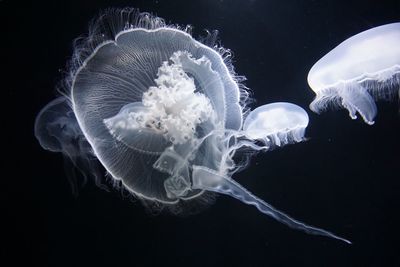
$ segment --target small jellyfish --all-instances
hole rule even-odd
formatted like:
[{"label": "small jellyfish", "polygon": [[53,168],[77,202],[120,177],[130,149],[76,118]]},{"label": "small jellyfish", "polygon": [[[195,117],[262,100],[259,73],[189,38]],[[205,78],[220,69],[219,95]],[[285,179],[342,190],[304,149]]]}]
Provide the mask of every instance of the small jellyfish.
[{"label": "small jellyfish", "polygon": [[[215,36],[211,34],[201,42],[194,39],[189,32],[190,28],[180,28],[165,24],[164,20],[147,13],[140,13],[134,9],[109,10],[96,21],[88,37],[77,47],[72,64],[71,74],[67,79],[66,98],[60,98],[60,102],[66,101],[68,105],[47,105],[40,114],[36,124],[36,135],[43,147],[49,149],[48,143],[70,141],[64,135],[84,136],[84,140],[90,145],[90,149],[81,154],[89,153],[98,159],[113,179],[120,182],[124,188],[138,198],[171,206],[201,198],[205,192],[216,192],[231,196],[247,204],[254,205],[262,212],[291,227],[313,234],[326,236],[350,242],[327,231],[300,222],[279,211],[264,201],[258,198],[232,179],[232,175],[243,167],[247,162],[239,164],[233,158],[244,149],[258,151],[302,141],[308,122],[307,113],[301,108],[291,103],[274,103],[260,107],[251,112],[247,109],[248,92],[240,82],[241,78],[234,73],[229,51],[214,44]],[[72,125],[78,124],[77,131],[62,131],[58,119],[68,118]],[[52,125],[58,126],[56,131],[52,131]]]},{"label": "small jellyfish", "polygon": [[68,99],[62,96],[55,99],[46,105],[36,117],[35,128],[35,135],[41,146],[47,150],[54,152],[63,152],[71,156],[71,157],[79,155],[83,152],[78,148],[82,144],[87,144],[86,140],[83,135],[77,122],[74,113],[68,103]]},{"label": "small jellyfish", "polygon": [[264,139],[263,142],[267,144],[279,146],[302,141],[304,138],[305,130],[308,125],[309,120],[308,115],[305,110],[295,104],[283,102],[278,102],[270,104],[264,105],[253,110],[247,117],[243,125],[243,129],[249,139]]},{"label": "small jellyfish", "polygon": [[316,94],[316,98],[310,105],[311,110],[318,113],[324,110],[329,106],[339,107],[343,107],[347,109],[351,118],[356,119],[356,113],[359,113],[365,122],[373,125],[377,110],[374,100],[383,99],[391,99],[400,94],[400,23],[392,23],[367,30],[349,38],[343,42],[319,60],[311,69],[308,75],[308,84]]},{"label": "small jellyfish", "polygon": [[[54,152],[61,152],[65,157],[65,170],[70,178],[69,181],[71,184],[73,192],[76,195],[78,191],[78,184],[86,182],[88,173],[95,178],[102,176],[97,171],[97,158],[92,154],[90,145],[87,141],[79,126],[69,100],[66,96],[60,96],[49,103],[40,111],[36,118],[35,122],[34,133],[40,144],[45,149]],[[78,181],[76,171],[79,170],[82,175]],[[101,187],[100,179],[95,179],[96,184]]]}]

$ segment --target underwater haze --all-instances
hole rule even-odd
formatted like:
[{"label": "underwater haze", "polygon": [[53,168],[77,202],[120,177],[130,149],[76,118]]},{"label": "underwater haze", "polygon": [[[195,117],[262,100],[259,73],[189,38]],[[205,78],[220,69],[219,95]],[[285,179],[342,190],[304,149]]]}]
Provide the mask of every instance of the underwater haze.
[{"label": "underwater haze", "polygon": [[5,34],[5,81],[7,116],[6,146],[10,149],[6,163],[12,172],[6,176],[6,217],[10,224],[4,253],[16,262],[27,261],[32,265],[51,266],[330,266],[400,266],[399,240],[400,164],[399,42],[400,3],[396,1],[162,1],[89,1],[31,2],[22,7],[13,1],[2,0],[0,4],[1,20],[8,28]]}]

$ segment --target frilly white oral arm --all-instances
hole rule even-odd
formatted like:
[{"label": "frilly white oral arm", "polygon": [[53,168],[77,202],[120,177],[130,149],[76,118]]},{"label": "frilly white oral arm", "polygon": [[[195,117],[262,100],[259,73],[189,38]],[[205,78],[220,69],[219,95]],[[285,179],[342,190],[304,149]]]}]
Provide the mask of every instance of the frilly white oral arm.
[{"label": "frilly white oral arm", "polygon": [[192,189],[202,189],[228,195],[237,199],[247,204],[255,206],[261,212],[272,217],[278,221],[294,229],[301,230],[309,234],[324,236],[340,240],[349,244],[351,244],[351,242],[328,231],[308,225],[296,220],[274,208],[269,204],[255,196],[235,181],[229,177],[221,175],[210,169],[199,166],[193,166],[192,181]]}]

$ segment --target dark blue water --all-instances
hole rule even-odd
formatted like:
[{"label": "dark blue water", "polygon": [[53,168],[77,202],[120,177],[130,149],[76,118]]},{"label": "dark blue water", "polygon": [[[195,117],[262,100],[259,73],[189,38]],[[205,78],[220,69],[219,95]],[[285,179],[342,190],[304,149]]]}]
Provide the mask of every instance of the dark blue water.
[{"label": "dark blue water", "polygon": [[[360,120],[352,121],[343,110],[316,115],[307,108],[314,96],[306,81],[307,72],[318,59],[345,39],[366,29],[400,20],[400,1],[259,1],[255,0],[219,1],[41,1],[24,2],[1,0],[0,17],[2,28],[2,87],[3,125],[6,167],[1,179],[6,182],[1,220],[6,222],[1,252],[10,262],[1,266],[15,266],[22,261],[39,266],[358,266],[400,266],[399,243],[400,165],[400,120],[398,103],[378,102],[378,114],[375,125],[369,126]],[[55,96],[55,86],[63,76],[66,62],[72,53],[72,40],[87,30],[88,21],[105,7],[136,7],[143,11],[152,12],[172,23],[194,25],[194,37],[204,34],[204,29],[219,30],[221,45],[234,51],[234,65],[237,73],[247,77],[246,85],[251,89],[256,100],[253,106],[279,101],[293,102],[308,110],[311,122],[307,131],[308,141],[259,155],[252,160],[249,168],[233,177],[258,196],[298,219],[334,232],[352,241],[353,245],[322,237],[311,236],[291,229],[259,213],[256,209],[224,196],[219,197],[214,205],[196,215],[176,216],[166,213],[154,216],[138,201],[131,201],[116,190],[101,190],[91,181],[80,189],[78,197],[74,197],[65,174],[62,156],[43,151],[33,136],[33,122],[38,111]]]}]

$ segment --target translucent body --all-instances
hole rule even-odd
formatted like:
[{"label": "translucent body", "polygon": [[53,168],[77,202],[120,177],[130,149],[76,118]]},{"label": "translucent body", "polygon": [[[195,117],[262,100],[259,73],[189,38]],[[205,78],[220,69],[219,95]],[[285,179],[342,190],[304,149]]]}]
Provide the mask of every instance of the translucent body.
[{"label": "translucent body", "polygon": [[[90,145],[87,141],[79,126],[74,113],[71,108],[71,104],[68,98],[64,96],[60,96],[46,105],[36,117],[34,133],[41,146],[47,150],[54,152],[61,152],[65,157],[65,170],[69,176],[74,195],[78,193],[78,184],[84,184],[89,176],[96,178],[103,174],[98,173],[96,156],[92,154],[92,150]],[[77,179],[76,174],[77,169],[81,172],[80,180]],[[99,180],[95,179],[96,185],[102,186]]]},{"label": "translucent body", "polygon": [[[163,87],[169,78],[171,84],[165,85],[165,90],[173,86],[182,86],[180,90],[185,91],[188,82],[173,71],[179,64],[168,66],[167,61],[179,60],[180,74],[186,73],[194,78],[199,85],[199,96],[207,95],[221,129],[240,129],[242,122],[242,115],[239,103],[239,88],[231,76],[221,57],[218,53],[193,39],[186,33],[176,29],[163,27],[151,30],[136,28],[119,33],[114,41],[101,44],[86,61],[83,68],[78,71],[72,86],[71,97],[75,114],[84,133],[99,159],[113,177],[121,181],[137,195],[150,199],[172,203],[179,199],[168,197],[164,187],[165,180],[169,178],[169,174],[153,169],[152,165],[171,143],[172,138],[178,139],[176,135],[186,128],[186,123],[192,124],[191,127],[195,127],[192,121],[172,118],[171,122],[176,124],[174,133],[168,132],[168,139],[154,127],[146,127],[153,122],[159,122],[158,117],[164,115],[165,109],[176,107],[180,93],[170,94],[173,89],[154,98],[143,99],[145,93],[150,94],[149,88]],[[121,132],[115,122],[119,118],[114,118],[114,128],[109,120],[123,109],[132,109],[131,113],[139,113],[146,120],[137,127],[131,127],[129,132]],[[192,99],[193,92],[189,92],[187,97],[176,111],[179,115]],[[213,158],[203,159],[199,157],[197,160],[208,162],[213,165],[222,156],[216,153]],[[182,198],[189,198],[202,193],[195,189]],[[172,100],[171,107],[166,107],[163,112],[157,105],[163,105]],[[145,110],[151,108],[144,104],[155,105],[155,110],[146,114]],[[129,125],[134,125],[129,121],[128,112],[124,121]],[[216,71],[210,69],[211,63]],[[162,66],[166,62],[163,74]],[[119,132],[118,138],[112,138]],[[160,79],[158,85],[155,79]],[[211,126],[204,124],[206,128]],[[198,162],[202,165],[207,163]]]},{"label": "translucent body", "polygon": [[395,97],[400,91],[400,23],[393,23],[371,29],[358,34],[346,40],[339,45],[318,61],[311,69],[308,75],[308,82],[313,91],[316,93],[316,99],[310,104],[310,108],[315,112],[319,112],[323,110],[330,104],[348,109],[351,118],[355,119],[357,111],[367,124],[373,124],[377,111],[374,99],[385,99]]},{"label": "translucent body", "polygon": [[[302,108],[290,103],[277,103],[263,106],[249,113],[243,125],[243,120],[245,116],[247,93],[234,73],[226,50],[215,46],[210,47],[193,39],[189,33],[183,30],[165,25],[162,19],[130,9],[107,12],[95,24],[95,30],[77,51],[68,89],[69,98],[67,102],[72,105],[72,110],[63,105],[54,112],[53,105],[47,105],[40,114],[36,126],[37,137],[43,145],[53,140],[46,126],[72,112],[79,126],[77,133],[84,136],[91,149],[86,152],[94,154],[114,180],[120,181],[127,190],[139,198],[174,206],[181,202],[200,198],[204,191],[209,191],[229,195],[247,204],[254,205],[262,212],[292,227],[309,233],[323,235],[347,241],[327,231],[304,224],[289,217],[253,195],[230,177],[243,166],[234,162],[233,156],[244,147],[257,151],[270,149],[272,145],[282,145],[302,141],[309,117]],[[124,27],[110,36],[105,35],[103,31],[109,25],[117,26],[122,19]],[[60,131],[58,140],[68,140],[63,138],[64,131]],[[50,117],[40,115],[49,113],[56,114]]]},{"label": "translucent body", "polygon": [[251,139],[263,139],[266,144],[273,144],[280,146],[290,143],[303,141],[305,130],[308,125],[309,119],[307,113],[300,107],[291,103],[281,102],[277,102],[259,107],[252,111],[248,116],[244,124],[243,129],[246,133],[246,136]]},{"label": "translucent body", "polygon": [[59,97],[46,105],[38,115],[35,122],[35,135],[43,148],[55,152],[66,152],[70,155],[79,155],[80,153],[77,148],[78,143],[87,145],[87,143],[81,131],[74,114],[69,105],[67,97]]}]

